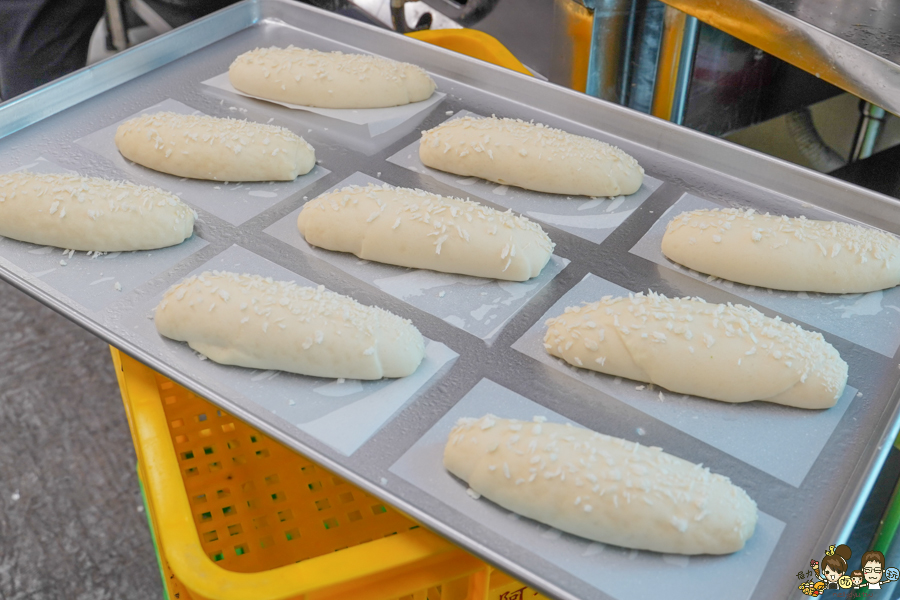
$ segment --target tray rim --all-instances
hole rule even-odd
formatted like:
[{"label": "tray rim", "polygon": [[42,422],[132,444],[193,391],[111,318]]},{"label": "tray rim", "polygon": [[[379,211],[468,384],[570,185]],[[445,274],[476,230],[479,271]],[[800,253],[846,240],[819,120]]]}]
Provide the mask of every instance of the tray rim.
[{"label": "tray rim", "polygon": [[[210,15],[0,105],[0,139],[204,47],[256,25],[280,21],[267,16],[267,7],[279,6],[329,19],[339,27],[350,25],[386,40],[391,54],[413,45],[419,54],[445,58],[462,69],[458,72],[429,67],[435,73],[469,84],[477,83],[485,87],[531,86],[537,94],[528,98],[540,103],[529,106],[569,121],[560,105],[560,98],[584,108],[603,108],[594,114],[605,118],[589,125],[680,161],[739,180],[744,185],[784,195],[826,209],[839,205],[841,214],[851,218],[864,217],[893,224],[900,233],[900,201],[762,153],[564,88],[314,7],[285,0],[246,0]],[[469,538],[381,486],[350,469],[313,446],[288,435],[247,408],[193,380],[190,376],[143,351],[138,345],[105,329],[102,324],[13,271],[0,267],[0,278],[150,367],[241,418],[282,443],[326,466],[369,492],[385,500],[474,553],[556,597],[577,600],[574,595],[480,543]],[[847,540],[900,429],[899,381],[884,411],[887,423],[879,437],[869,439],[854,470],[859,479],[854,486],[845,486],[818,541],[819,545]],[[743,169],[765,167],[793,176],[777,181],[788,189],[762,184],[727,172],[736,166],[726,158],[741,157]],[[830,196],[841,192],[864,198],[871,205],[860,208],[841,204]],[[701,147],[713,147],[712,160],[697,153]],[[474,77],[480,73],[489,73],[489,86]],[[624,131],[626,123],[638,125],[638,131]],[[817,193],[829,191],[824,203]],[[353,45],[366,45],[357,39]],[[883,211],[895,212],[881,217]]]}]

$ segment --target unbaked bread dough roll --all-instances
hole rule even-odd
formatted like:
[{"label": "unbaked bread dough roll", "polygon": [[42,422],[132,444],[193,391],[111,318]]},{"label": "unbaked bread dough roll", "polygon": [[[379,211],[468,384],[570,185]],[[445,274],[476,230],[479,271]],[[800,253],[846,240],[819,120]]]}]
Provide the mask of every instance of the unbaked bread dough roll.
[{"label": "unbaked bread dough roll", "polygon": [[541,416],[528,423],[487,415],[479,419],[461,418],[451,432],[444,450],[444,465],[450,472],[468,483],[472,491],[511,511],[581,537],[629,548],[681,554],[725,554],[739,551],[753,534],[757,520],[757,506],[744,490],[706,468],[665,453],[659,447],[648,447],[567,424],[547,423]]},{"label": "unbaked bread dough roll", "polygon": [[112,252],[155,249],[179,244],[192,235],[196,213],[176,196],[159,189],[130,183],[68,174],[38,174],[27,172],[14,172],[0,175],[0,236],[31,243],[82,251]]},{"label": "unbaked bread dough roll", "polygon": [[594,139],[572,134],[540,124],[505,118],[480,118],[467,116],[451,120],[423,133],[419,151],[420,159],[426,166],[464,176],[475,176],[491,181],[537,191],[559,194],[593,196],[615,196],[632,194],[642,186],[644,171],[634,158],[615,147]]},{"label": "unbaked bread dough roll", "polygon": [[311,107],[350,109],[390,107],[426,100],[432,95],[436,87],[430,76],[419,66],[364,54],[345,54],[341,52],[326,52],[289,46],[285,48],[258,48],[238,56],[229,68],[229,79],[234,88],[245,93],[272,100]]},{"label": "unbaked bread dough roll", "polygon": [[662,251],[670,259],[700,272],[745,284],[782,290],[835,293],[863,293],[892,287],[900,284],[900,240],[887,232],[842,222],[812,220],[757,213],[752,209],[723,208],[698,210],[680,214],[669,223],[662,242]]},{"label": "unbaked bread dough roll", "polygon": [[544,346],[547,351],[573,365],[613,375],[656,384],[673,392],[694,395],[732,403],[760,400],[808,409],[819,409],[832,407],[842,394],[847,381],[848,367],[839,354],[821,335],[764,315],[755,309],[741,305],[707,303],[699,298],[670,298],[652,293],[615,298],[610,296],[583,306],[566,308],[563,315],[548,320]]},{"label": "unbaked bread dough roll", "polygon": [[220,118],[203,115],[187,115],[169,112],[159,112],[134,118],[120,125],[115,136],[116,145],[124,157],[148,168],[178,176],[196,179],[223,181],[289,181],[312,170],[316,162],[314,149],[302,138],[282,127],[229,118]]},{"label": "unbaked bread dough roll", "polygon": [[190,277],[168,290],[155,312],[155,323],[159,334],[172,339],[187,342],[190,347],[218,363],[268,370],[279,370],[313,376],[370,380],[408,376],[414,372],[424,357],[424,339],[412,323],[378,307],[365,306],[348,297],[325,290],[256,276],[214,271]]},{"label": "unbaked bread dough roll", "polygon": [[493,209],[468,200],[440,196],[420,190],[370,184],[366,187],[352,186],[322,195],[306,204],[298,217],[298,228],[309,244],[330,250],[352,253],[363,259],[408,267],[523,282],[538,275],[551,257],[554,245],[540,226],[526,218]]}]

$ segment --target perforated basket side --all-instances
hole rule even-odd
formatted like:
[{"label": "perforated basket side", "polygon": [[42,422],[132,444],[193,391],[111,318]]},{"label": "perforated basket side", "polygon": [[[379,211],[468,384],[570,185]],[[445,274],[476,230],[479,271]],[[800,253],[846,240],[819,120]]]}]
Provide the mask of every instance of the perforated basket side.
[{"label": "perforated basket side", "polygon": [[155,375],[178,460],[181,474],[204,551],[224,569],[241,572],[255,572],[289,564],[418,528],[417,524],[375,498],[288,449],[160,375]]},{"label": "perforated basket side", "polygon": [[194,600],[292,599],[317,600],[344,598],[358,600],[389,600],[408,597],[417,600],[482,600],[487,598],[490,566],[425,530],[371,496],[262,435],[114,349],[113,355],[138,457],[163,563]]}]

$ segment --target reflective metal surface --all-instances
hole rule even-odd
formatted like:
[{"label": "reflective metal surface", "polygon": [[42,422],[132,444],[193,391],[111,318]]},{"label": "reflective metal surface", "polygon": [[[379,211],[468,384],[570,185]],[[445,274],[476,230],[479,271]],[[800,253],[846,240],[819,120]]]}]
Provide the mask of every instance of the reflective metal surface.
[{"label": "reflective metal surface", "polygon": [[886,118],[886,110],[864,101],[860,101],[860,118],[850,155],[849,162],[853,162],[870,157],[877,142]]},{"label": "reflective metal surface", "polygon": [[552,45],[548,75],[550,81],[580,92],[586,91],[593,25],[593,11],[572,0],[554,0],[553,7],[552,28],[549,33]]},{"label": "reflective metal surface", "polygon": [[900,9],[895,1],[881,0],[663,0],[668,4],[713,26],[895,114],[900,113]]},{"label": "reflective metal surface", "polygon": [[[719,135],[802,108],[840,93],[838,88],[693,17],[658,0],[554,0],[553,26],[548,36],[552,41],[552,64],[548,79],[571,88],[714,135]],[[523,38],[535,39],[524,31],[524,24],[537,18],[527,11],[505,15],[521,26]]]},{"label": "reflective metal surface", "polygon": [[634,36],[635,0],[586,0],[585,5],[593,11],[592,39],[589,58],[586,92],[601,99],[625,104],[630,58]]},{"label": "reflective metal surface", "polygon": [[684,122],[690,85],[699,37],[699,24],[697,19],[670,7],[665,12],[656,77],[653,95],[652,114],[680,125]]},{"label": "reflective metal surface", "polygon": [[[373,155],[356,151],[310,116],[289,114],[292,123],[313,122],[306,134],[332,175],[309,192],[316,195],[356,171],[384,173],[390,183],[461,195],[458,189],[384,160],[419,137],[418,130],[433,127],[458,110],[535,120],[614,143],[633,156],[663,185],[599,246],[557,227],[548,227],[560,254],[573,262],[544,291],[513,318],[490,346],[449,324],[264,234],[264,230],[303,203],[295,195],[237,228],[205,212],[200,234],[210,247],[101,310],[88,310],[0,257],[0,276],[141,361],[370,492],[494,564],[560,599],[606,598],[600,591],[412,486],[397,480],[388,468],[485,376],[582,425],[622,437],[647,436],[642,440],[726,474],[747,490],[763,510],[786,524],[769,562],[769,569],[752,594],[755,599],[784,598],[796,591],[796,577],[781,566],[808,559],[810,550],[846,539],[900,426],[897,357],[882,356],[828,333],[828,337],[852,366],[853,383],[863,395],[850,406],[839,431],[826,446],[809,476],[796,487],[583,385],[562,378],[510,346],[589,271],[631,290],[652,289],[671,295],[699,295],[716,302],[743,301],[740,296],[659,266],[628,251],[685,191],[715,201],[795,214],[817,207],[897,233],[900,229],[900,205],[892,199],[629,109],[379,29],[287,1],[263,0],[236,5],[0,107],[0,167],[37,152],[74,169],[90,164],[97,175],[118,171],[74,141],[156,102],[173,97],[212,115],[234,114],[199,82],[225,71],[238,52],[283,38],[324,47],[339,44],[401,60],[412,60],[428,70],[448,96],[438,109]],[[448,376],[399,414],[356,453],[348,457],[307,436],[255,402],[235,397],[217,382],[198,379],[195,363],[168,360],[154,351],[124,322],[156,294],[235,243],[286,269],[328,282],[330,288],[414,319],[425,336],[443,342],[461,355]],[[261,122],[285,116],[283,108],[264,103],[233,100],[250,111],[245,117]],[[684,590],[668,589],[669,597],[685,597]]]}]

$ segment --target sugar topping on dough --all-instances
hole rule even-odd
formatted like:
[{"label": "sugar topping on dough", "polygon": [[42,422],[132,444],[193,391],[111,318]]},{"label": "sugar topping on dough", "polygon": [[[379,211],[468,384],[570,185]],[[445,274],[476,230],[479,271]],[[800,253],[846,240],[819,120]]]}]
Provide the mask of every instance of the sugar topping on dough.
[{"label": "sugar topping on dough", "polygon": [[792,238],[799,242],[814,242],[825,258],[835,258],[842,252],[848,252],[858,256],[860,265],[872,260],[881,262],[884,268],[890,268],[891,260],[900,260],[900,246],[896,237],[883,231],[843,222],[810,220],[804,217],[794,218],[757,213],[754,209],[721,208],[717,209],[703,209],[682,213],[670,222],[666,230],[674,232],[686,226],[701,231],[713,230],[712,242],[720,243],[728,236],[741,235],[747,227],[752,228],[751,238],[754,243],[768,244],[774,249],[788,245]]},{"label": "sugar topping on dough", "polygon": [[[484,118],[465,116],[444,123],[437,127],[423,133],[422,143],[441,149],[443,153],[454,153],[460,157],[475,153],[492,160],[496,142],[491,140],[490,130],[498,130],[511,135],[519,148],[518,152],[522,157],[537,151],[539,159],[549,162],[576,159],[602,164],[608,161],[621,162],[625,167],[643,170],[634,158],[616,147],[595,139],[576,135],[538,123],[508,118]],[[455,134],[464,130],[483,130],[485,134],[467,143],[459,139]],[[536,143],[539,149],[525,149]]]},{"label": "sugar topping on dough", "polygon": [[88,252],[114,252],[155,249],[179,244],[192,235],[197,214],[176,196],[161,189],[126,182],[66,173],[42,174],[23,171],[0,175],[0,235],[25,242]]},{"label": "sugar topping on dough", "polygon": [[375,108],[397,106],[425,100],[433,94],[436,86],[428,74],[418,66],[364,54],[346,54],[339,52],[324,52],[290,46],[286,48],[259,48],[241,55],[229,67],[229,80],[234,88],[257,97],[297,105],[341,109]]},{"label": "sugar topping on dough", "polygon": [[175,207],[173,214],[173,227],[179,228],[186,219],[194,220],[197,214],[176,196],[158,188],[125,182],[71,174],[43,174],[21,171],[0,175],[0,203],[14,199],[18,191],[25,186],[38,188],[37,197],[42,198],[47,202],[34,205],[34,211],[46,211],[62,220],[68,215],[66,206],[73,203],[92,205],[87,211],[88,218],[96,220],[108,213],[125,212],[151,213],[156,207]]},{"label": "sugar topping on dough", "polygon": [[[404,223],[418,221],[432,226],[432,230],[425,235],[434,238],[435,253],[440,255],[442,245],[453,235],[467,242],[471,239],[466,226],[476,221],[493,223],[492,231],[493,235],[502,234],[504,229],[517,229],[535,233],[541,248],[551,253],[555,245],[539,225],[525,217],[513,214],[511,210],[500,211],[467,199],[448,198],[419,189],[396,188],[387,184],[379,185],[371,183],[364,187],[356,185],[344,187],[339,192],[320,197],[309,203],[308,207],[312,209],[340,211],[343,207],[359,202],[356,194],[364,194],[378,205],[379,210],[373,211],[368,219],[369,223],[381,217],[387,208],[399,204],[401,208],[392,225],[392,229],[400,233]],[[516,244],[507,244],[501,251],[501,258],[510,261],[516,256]],[[403,192],[403,196],[397,196],[391,201],[384,201],[379,192]]]},{"label": "sugar topping on dough", "polygon": [[261,276],[212,271],[191,277],[169,289],[155,312],[155,326],[161,335],[175,340],[187,342],[190,347],[215,362],[257,369],[280,370],[311,376],[373,380],[388,377],[404,377],[414,373],[424,358],[425,341],[421,334],[409,321],[378,307],[362,305],[352,298],[328,291],[321,286],[309,287]]},{"label": "sugar topping on dough", "polygon": [[[761,355],[798,373],[800,383],[804,383],[814,370],[818,373],[828,392],[836,397],[843,391],[846,380],[845,362],[834,359],[835,351],[820,333],[807,331],[795,324],[782,321],[779,317],[770,318],[753,308],[737,304],[710,304],[699,298],[670,298],[650,292],[620,297],[606,296],[599,301],[579,307],[567,307],[563,316],[546,320],[548,330],[544,345],[547,350],[553,349],[561,355],[578,343],[591,352],[597,352],[606,335],[616,333],[622,336],[638,336],[652,343],[666,344],[670,337],[679,337],[689,342],[688,350],[691,354],[700,349],[714,351],[719,338],[739,338],[747,347],[745,356]],[[608,332],[590,319],[590,314],[596,311],[612,316],[615,332]],[[710,325],[713,331],[695,335],[696,330]],[[607,357],[597,354],[595,361],[602,366]],[[586,315],[582,320],[572,317],[582,313]],[[576,355],[576,364],[582,362]]]},{"label": "sugar topping on dough", "polygon": [[[301,142],[310,152],[314,152],[313,148],[299,136],[284,127],[231,118],[222,118],[203,115],[187,115],[170,112],[161,112],[152,114],[145,114],[125,122],[120,128],[123,134],[132,133],[139,133],[147,136],[147,140],[154,142],[154,148],[165,153],[167,159],[175,153],[189,154],[192,145],[206,144],[210,146],[221,145],[238,155],[252,142],[261,142],[262,146],[257,153],[275,156],[286,150],[275,142],[281,141],[290,143]],[[179,132],[179,136],[174,139],[165,139],[155,130],[159,127],[171,128]]]},{"label": "sugar topping on dough", "polygon": [[[340,71],[357,77],[359,81],[364,81],[374,75],[391,80],[407,79],[409,69],[414,69],[425,75],[425,71],[416,65],[391,60],[366,54],[347,54],[339,51],[327,52],[290,46],[286,48],[271,47],[267,48],[256,48],[237,57],[233,64],[259,65],[264,68],[263,74],[264,78],[289,78],[297,82],[302,81],[303,75],[300,70],[314,69],[313,80],[332,80],[336,71]],[[341,61],[335,61],[335,57],[340,57]]]},{"label": "sugar topping on dough", "polygon": [[[270,327],[285,330],[295,323],[309,323],[316,318],[335,318],[360,332],[374,336],[376,324],[384,329],[400,331],[411,322],[379,307],[363,305],[349,297],[326,290],[322,285],[315,287],[301,286],[291,282],[277,281],[270,277],[219,271],[206,272],[192,276],[175,285],[166,294],[157,310],[164,311],[170,303],[187,302],[189,306],[202,305],[212,314],[218,305],[234,301],[240,304],[238,322],[234,325],[243,325],[254,320],[265,334]],[[223,282],[231,282],[240,285],[241,296],[232,298],[229,293],[220,287]],[[317,332],[316,336],[308,338],[302,347],[306,351],[314,344],[323,344],[325,332]],[[363,352],[374,353],[374,347]]]},{"label": "sugar topping on dough", "polygon": [[443,455],[444,467],[470,485],[470,496],[477,499],[481,495],[510,510],[572,534],[610,544],[667,553],[698,554],[723,554],[739,551],[754,532],[758,516],[756,504],[744,490],[732,484],[727,477],[711,473],[708,469],[666,453],[657,447],[649,447],[568,424],[550,423],[543,417],[535,417],[530,422],[490,416],[460,419],[451,431]]},{"label": "sugar topping on dough", "polygon": [[[673,469],[672,465],[685,465],[686,461],[666,453],[660,447],[648,447],[637,443],[591,431],[588,438],[572,435],[583,430],[570,424],[547,423],[545,417],[536,416],[531,422],[514,419],[503,419],[489,413],[482,418],[460,418],[451,431],[448,444],[452,446],[476,442],[481,432],[500,426],[513,433],[506,445],[509,451],[530,457],[526,471],[511,468],[502,458],[497,446],[482,447],[484,455],[497,456],[497,461],[488,461],[484,468],[490,472],[498,471],[515,485],[527,486],[539,479],[553,481],[558,485],[581,489],[573,504],[585,513],[590,513],[601,504],[609,505],[603,510],[618,510],[635,500],[652,506],[654,501],[666,500],[685,509],[685,514],[672,516],[670,523],[677,532],[686,533],[693,524],[702,521],[708,514],[705,508],[710,482],[730,483],[729,479],[697,464],[690,464],[691,469]],[[729,502],[739,517],[743,517],[741,508],[747,503],[755,504],[740,487],[731,486]],[[559,460],[560,455],[571,456],[578,456],[578,461]],[[607,449],[610,444],[622,451],[614,454]],[[740,521],[740,529],[752,524]],[[528,494],[527,488],[518,493]]]},{"label": "sugar topping on dough", "polygon": [[118,127],[115,138],[117,148],[124,157],[146,167],[177,176],[219,181],[291,181],[313,169],[316,161],[314,149],[302,138],[282,127],[229,118],[219,118],[203,115],[187,115],[169,112],[146,114],[128,121]]}]

